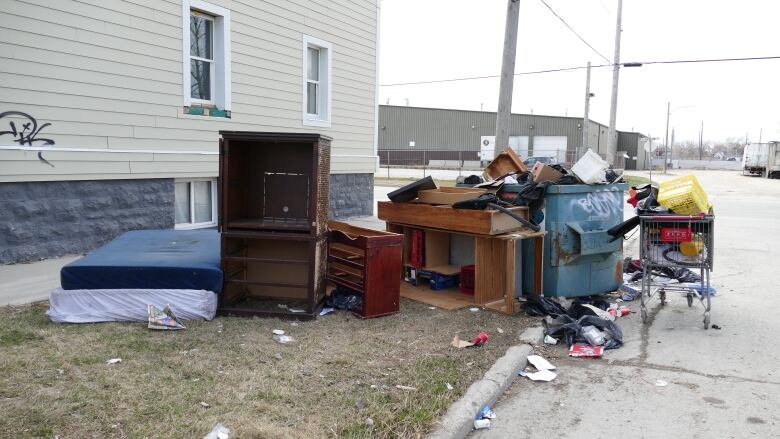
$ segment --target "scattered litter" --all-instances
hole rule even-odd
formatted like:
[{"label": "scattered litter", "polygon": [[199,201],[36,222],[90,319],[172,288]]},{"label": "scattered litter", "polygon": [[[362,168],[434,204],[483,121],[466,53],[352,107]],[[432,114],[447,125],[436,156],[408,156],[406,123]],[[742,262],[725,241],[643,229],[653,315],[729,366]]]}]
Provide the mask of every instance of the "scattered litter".
[{"label": "scattered litter", "polygon": [[319,314],[321,316],[323,316],[331,313],[335,311],[335,308],[331,307],[323,307]]},{"label": "scattered litter", "polygon": [[106,363],[110,365],[115,364],[122,362],[122,359],[120,358],[114,358],[107,360],[107,362]]},{"label": "scattered litter", "polygon": [[454,388],[450,383],[446,383],[446,387],[448,391],[450,391],[454,390]]},{"label": "scattered litter", "polygon": [[489,419],[477,419],[475,420],[474,421],[474,429],[481,429],[490,428],[491,423]]},{"label": "scattered litter", "polygon": [[621,294],[621,301],[632,301],[638,297],[641,293],[641,286],[635,282],[629,283],[624,283],[620,286],[619,291]]},{"label": "scattered litter", "polygon": [[484,331],[480,331],[478,335],[472,340],[472,344],[475,346],[481,346],[487,342],[489,338],[489,334]]},{"label": "scattered litter", "polygon": [[450,345],[456,348],[464,348],[474,346],[474,343],[463,340],[459,340],[461,339],[456,335],[453,339]]},{"label": "scattered litter", "polygon": [[518,376],[525,377],[527,376],[527,372],[525,370],[521,370],[519,371],[518,372]]},{"label": "scattered litter", "polygon": [[503,329],[499,327],[498,329],[497,327],[497,331],[499,334],[503,334],[504,332],[504,330]]},{"label": "scattered litter", "polygon": [[295,340],[291,336],[285,335],[280,335],[274,334],[273,337],[274,340],[282,344],[286,344],[291,342]]},{"label": "scattered litter", "polygon": [[281,303],[280,303],[276,305],[278,306],[276,307],[283,309],[288,309],[288,305]]},{"label": "scattered litter", "polygon": [[433,306],[429,306],[428,309],[432,310],[436,310],[437,308]]},{"label": "scattered litter", "polygon": [[64,374],[64,369],[57,369],[58,374]]},{"label": "scattered litter", "polygon": [[210,406],[211,405],[205,402],[202,401],[198,404],[204,408],[209,408]]},{"label": "scattered litter", "polygon": [[595,315],[601,318],[606,320],[613,321],[615,320],[615,316],[607,311],[601,309],[596,307],[596,306],[589,304],[582,304],[581,306],[585,307],[589,309],[595,313]]},{"label": "scattered litter", "polygon": [[600,331],[594,326],[583,326],[581,334],[589,344],[595,346],[599,346],[604,344],[606,340],[604,334]]},{"label": "scattered litter", "polygon": [[558,340],[554,338],[549,335],[546,335],[544,338],[544,343],[547,344],[552,345],[556,345],[558,342]]},{"label": "scattered litter", "polygon": [[479,414],[477,418],[478,419],[495,419],[496,415],[494,411],[490,409],[489,405],[484,405]]},{"label": "scattered litter", "polygon": [[404,390],[413,391],[417,391],[418,389],[414,387],[407,386],[401,385],[397,385],[395,386],[397,389]]},{"label": "scattered litter", "polygon": [[668,382],[664,380],[658,379],[655,384],[658,387],[666,387],[668,384]]},{"label": "scattered litter", "polygon": [[575,343],[570,346],[569,352],[569,356],[573,357],[584,358],[600,358],[603,356],[604,346],[593,346],[581,343]]},{"label": "scattered litter", "polygon": [[276,335],[284,335],[285,333],[285,331],[279,329],[275,329],[271,332]]},{"label": "scattered litter", "polygon": [[364,423],[368,426],[373,426],[374,424],[374,422],[372,418],[369,417],[365,419]]},{"label": "scattered litter", "polygon": [[176,317],[168,304],[161,310],[153,305],[148,303],[147,307],[148,329],[171,330],[185,329],[185,327]]},{"label": "scattered litter", "polygon": [[539,370],[553,370],[557,368],[554,366],[541,356],[537,355],[531,355],[527,357],[528,362],[530,363]]},{"label": "scattered litter", "polygon": [[711,328],[716,330],[720,330],[723,328],[721,327],[720,326],[716,324],[713,324],[712,323]]},{"label": "scattered litter", "polygon": [[469,311],[474,312],[478,312],[479,310],[479,308],[475,307],[473,307],[469,309]]},{"label": "scattered litter", "polygon": [[303,309],[292,308],[288,308],[289,311],[293,313],[302,313],[306,311]]},{"label": "scattered litter", "polygon": [[540,370],[540,371],[532,373],[525,372],[525,376],[534,381],[543,381],[547,382],[551,381],[557,377],[557,374],[549,370]]},{"label": "scattered litter", "polygon": [[210,433],[206,435],[203,439],[229,439],[230,430],[221,424],[219,422],[211,431]]}]

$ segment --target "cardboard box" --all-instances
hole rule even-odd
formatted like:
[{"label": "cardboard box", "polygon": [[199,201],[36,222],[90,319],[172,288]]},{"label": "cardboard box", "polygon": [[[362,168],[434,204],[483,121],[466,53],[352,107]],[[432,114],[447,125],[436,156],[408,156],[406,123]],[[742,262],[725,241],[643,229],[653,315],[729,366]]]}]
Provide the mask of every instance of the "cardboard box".
[{"label": "cardboard box", "polygon": [[538,183],[548,181],[555,182],[559,181],[562,176],[560,172],[553,168],[540,162],[536,162],[531,171],[533,178],[534,182]]}]

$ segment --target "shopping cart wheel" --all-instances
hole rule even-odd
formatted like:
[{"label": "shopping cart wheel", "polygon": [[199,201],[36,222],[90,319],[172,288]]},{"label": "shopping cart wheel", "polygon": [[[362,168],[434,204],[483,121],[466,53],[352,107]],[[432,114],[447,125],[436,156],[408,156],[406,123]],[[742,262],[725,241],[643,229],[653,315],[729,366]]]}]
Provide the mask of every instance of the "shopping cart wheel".
[{"label": "shopping cart wheel", "polygon": [[666,304],[666,293],[663,289],[659,291],[660,302],[662,306]]},{"label": "shopping cart wheel", "polygon": [[709,328],[710,324],[710,311],[709,313],[708,311],[704,313],[704,328],[705,330]]},{"label": "shopping cart wheel", "polygon": [[686,297],[687,299],[687,303],[689,307],[692,307],[693,301],[693,294],[691,293],[687,293]]},{"label": "shopping cart wheel", "polygon": [[640,312],[642,321],[644,323],[648,322],[647,321],[647,313],[646,308],[642,307]]}]

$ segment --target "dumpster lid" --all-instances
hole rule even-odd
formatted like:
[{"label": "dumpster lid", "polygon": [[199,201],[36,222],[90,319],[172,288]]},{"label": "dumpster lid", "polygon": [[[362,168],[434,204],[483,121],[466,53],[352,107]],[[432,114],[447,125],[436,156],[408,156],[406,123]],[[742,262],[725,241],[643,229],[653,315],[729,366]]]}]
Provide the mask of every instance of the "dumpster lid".
[{"label": "dumpster lid", "polygon": [[551,185],[547,187],[547,194],[554,193],[558,194],[575,193],[610,192],[625,191],[628,187],[628,183],[616,183],[612,184],[606,184],[588,185],[584,184],[562,185]]}]

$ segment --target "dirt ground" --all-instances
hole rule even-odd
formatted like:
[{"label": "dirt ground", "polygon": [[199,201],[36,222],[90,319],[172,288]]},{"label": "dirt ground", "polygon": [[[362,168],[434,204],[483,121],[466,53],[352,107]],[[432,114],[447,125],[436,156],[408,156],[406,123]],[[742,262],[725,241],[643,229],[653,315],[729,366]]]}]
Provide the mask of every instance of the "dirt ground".
[{"label": "dirt ground", "polygon": [[[232,438],[348,437],[424,437],[434,421],[517,340],[517,334],[532,322],[527,317],[503,315],[485,310],[472,312],[467,309],[449,312],[402,299],[402,313],[392,316],[364,321],[342,311],[309,322],[219,317],[210,322],[188,322],[186,330],[175,332],[153,331],[138,323],[113,323],[70,325],[51,323],[46,315],[47,302],[0,308],[0,430],[14,437],[105,438],[201,438],[219,422],[231,429]],[[449,344],[454,335],[470,339],[480,330],[489,331],[490,339],[484,348],[454,349]],[[284,345],[272,340],[272,329],[284,329],[296,341]],[[123,362],[108,366],[107,359],[121,358]],[[397,385],[412,387],[417,390],[402,390]]]}]

